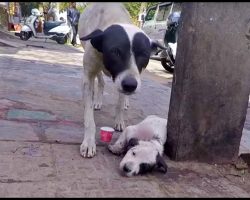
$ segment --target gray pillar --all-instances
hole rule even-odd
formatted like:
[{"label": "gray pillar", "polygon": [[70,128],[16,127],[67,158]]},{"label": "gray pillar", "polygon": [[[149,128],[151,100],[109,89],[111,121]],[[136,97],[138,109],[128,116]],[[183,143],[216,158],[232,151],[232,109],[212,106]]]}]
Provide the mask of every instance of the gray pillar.
[{"label": "gray pillar", "polygon": [[237,157],[248,105],[248,101],[250,89],[250,42],[247,36],[249,33],[250,3],[233,2],[219,3],[183,3],[182,16],[180,24],[180,32],[179,36],[177,57],[170,104],[168,122],[168,140],[165,147],[166,151],[170,158],[179,161],[193,160],[202,162],[213,163],[229,163]]}]

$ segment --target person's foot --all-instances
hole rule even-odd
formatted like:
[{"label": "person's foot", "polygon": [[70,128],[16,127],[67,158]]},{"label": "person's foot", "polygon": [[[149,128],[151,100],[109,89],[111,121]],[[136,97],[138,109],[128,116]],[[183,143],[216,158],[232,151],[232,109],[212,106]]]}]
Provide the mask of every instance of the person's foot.
[{"label": "person's foot", "polygon": [[75,43],[74,47],[78,48],[82,46],[78,44],[76,44]]}]

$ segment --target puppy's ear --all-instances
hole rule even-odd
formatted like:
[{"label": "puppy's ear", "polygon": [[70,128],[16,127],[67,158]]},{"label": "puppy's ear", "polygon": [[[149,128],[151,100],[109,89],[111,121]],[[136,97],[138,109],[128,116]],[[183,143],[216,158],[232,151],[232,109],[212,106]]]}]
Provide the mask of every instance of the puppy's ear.
[{"label": "puppy's ear", "polygon": [[79,39],[83,41],[90,40],[91,43],[93,47],[99,51],[100,52],[102,52],[102,45],[103,35],[103,31],[99,30],[101,29],[97,29],[88,35],[84,37],[83,37]]},{"label": "puppy's ear", "polygon": [[162,45],[156,40],[150,40],[151,52],[151,56],[157,53],[158,49],[159,48],[163,50],[164,50],[168,49]]},{"label": "puppy's ear", "polygon": [[151,171],[153,169],[146,163],[141,163],[139,166],[139,170],[138,174],[144,174]]},{"label": "puppy's ear", "polygon": [[167,171],[168,166],[166,164],[162,156],[158,153],[156,159],[156,164],[160,171],[162,171],[164,173],[168,172]]},{"label": "puppy's ear", "polygon": [[131,138],[126,146],[126,151],[128,151],[133,147],[139,144],[139,140],[136,138]]}]

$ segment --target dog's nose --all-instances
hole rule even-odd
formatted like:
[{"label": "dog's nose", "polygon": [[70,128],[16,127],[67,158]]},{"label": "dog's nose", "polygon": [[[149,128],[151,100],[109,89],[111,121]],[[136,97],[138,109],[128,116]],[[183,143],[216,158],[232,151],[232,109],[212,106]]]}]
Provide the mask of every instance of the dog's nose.
[{"label": "dog's nose", "polygon": [[124,91],[126,92],[130,92],[130,93],[135,91],[137,87],[137,82],[135,78],[131,77],[128,77],[124,79],[121,84]]},{"label": "dog's nose", "polygon": [[124,165],[123,170],[124,172],[128,172],[127,173],[131,171],[127,166],[128,165]]}]

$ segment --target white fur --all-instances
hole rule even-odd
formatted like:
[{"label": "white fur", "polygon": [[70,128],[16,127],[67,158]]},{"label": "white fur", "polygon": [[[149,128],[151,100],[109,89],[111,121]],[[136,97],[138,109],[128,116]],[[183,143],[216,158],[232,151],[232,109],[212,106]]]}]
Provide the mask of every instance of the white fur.
[{"label": "white fur", "polygon": [[[121,134],[119,138],[114,145],[108,145],[108,149],[115,154],[120,154],[124,153],[126,145],[131,138],[137,138],[140,140],[138,145],[132,148],[128,151],[123,159],[120,164],[120,170],[122,171],[124,165],[130,166],[131,172],[124,174],[129,177],[133,175],[138,174],[139,170],[139,165],[142,163],[155,164],[156,160],[156,157],[158,153],[161,155],[163,154],[164,146],[167,139],[167,120],[153,115],[150,115],[137,125],[130,126],[126,127],[122,134]],[[142,131],[145,135],[139,135]],[[132,154],[135,153],[135,155]]]},{"label": "white fur", "polygon": [[[85,157],[93,157],[96,153],[95,135],[96,129],[94,120],[93,109],[101,109],[102,103],[102,98],[104,87],[104,83],[101,70],[107,76],[111,77],[110,73],[105,68],[102,62],[102,54],[93,48],[89,40],[87,41],[80,41],[85,50],[83,62],[84,69],[83,70],[83,84],[84,106],[84,139],[81,145],[80,150],[81,155]],[[88,6],[80,16],[79,25],[79,39],[89,34],[97,29],[104,31],[108,27],[114,24],[120,24],[128,34],[130,41],[136,32],[143,32],[131,22],[129,14],[125,8],[121,3],[93,3],[92,5]],[[125,127],[123,118],[124,108],[127,109],[129,105],[128,98],[123,94],[119,93],[118,103],[116,107],[115,122],[115,130],[122,131]],[[138,84],[137,89],[139,89],[141,84],[140,75],[133,56],[131,55],[130,66],[127,70],[120,74],[118,76],[115,81],[115,85],[118,91],[122,93],[121,86],[121,82],[125,76],[129,74],[137,80]],[[98,90],[96,93],[95,103],[93,103],[94,99],[94,81],[97,76],[98,82]]]}]

